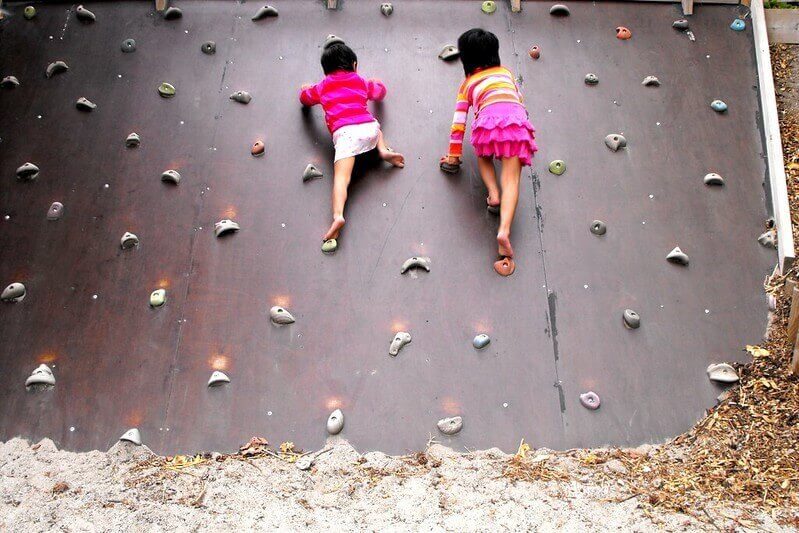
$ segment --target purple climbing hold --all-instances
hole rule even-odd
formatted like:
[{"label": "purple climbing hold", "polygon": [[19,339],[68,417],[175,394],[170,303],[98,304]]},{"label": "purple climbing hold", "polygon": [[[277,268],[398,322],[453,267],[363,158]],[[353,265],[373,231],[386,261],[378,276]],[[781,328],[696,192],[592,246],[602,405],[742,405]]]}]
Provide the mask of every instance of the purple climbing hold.
[{"label": "purple climbing hold", "polygon": [[581,394],[579,398],[582,405],[586,408],[591,410],[595,410],[599,408],[601,403],[599,396],[593,391],[588,391],[588,392]]}]

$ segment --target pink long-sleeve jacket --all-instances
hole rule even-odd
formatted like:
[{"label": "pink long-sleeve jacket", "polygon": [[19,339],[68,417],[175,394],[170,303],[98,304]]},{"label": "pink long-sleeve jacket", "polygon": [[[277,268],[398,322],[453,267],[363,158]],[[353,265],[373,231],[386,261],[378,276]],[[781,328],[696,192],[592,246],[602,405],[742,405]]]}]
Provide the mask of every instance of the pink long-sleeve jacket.
[{"label": "pink long-sleeve jacket", "polygon": [[344,126],[371,122],[375,120],[367,108],[367,104],[369,100],[381,101],[386,95],[386,87],[378,80],[372,79],[366,80],[355,72],[345,71],[336,71],[327,76],[317,84],[301,90],[299,97],[301,103],[306,106],[321,104],[325,113],[326,124],[331,133]]}]

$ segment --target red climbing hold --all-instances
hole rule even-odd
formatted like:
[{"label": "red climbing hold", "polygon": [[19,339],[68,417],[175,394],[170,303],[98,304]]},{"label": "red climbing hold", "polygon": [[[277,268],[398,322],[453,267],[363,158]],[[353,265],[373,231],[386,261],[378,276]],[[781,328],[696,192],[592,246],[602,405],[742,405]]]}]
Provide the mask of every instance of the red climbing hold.
[{"label": "red climbing hold", "polygon": [[539,46],[533,46],[529,49],[528,54],[531,58],[535,60],[539,58],[541,53],[540,48]]},{"label": "red climbing hold", "polygon": [[632,36],[631,31],[627,28],[623,26],[620,26],[616,28],[616,37],[619,39],[623,40],[627,40],[631,38]]}]

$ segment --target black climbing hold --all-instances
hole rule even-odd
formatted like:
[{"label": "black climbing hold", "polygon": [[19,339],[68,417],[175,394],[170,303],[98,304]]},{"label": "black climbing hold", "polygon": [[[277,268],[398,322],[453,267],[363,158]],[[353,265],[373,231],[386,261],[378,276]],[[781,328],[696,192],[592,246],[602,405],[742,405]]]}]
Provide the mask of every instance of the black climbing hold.
[{"label": "black climbing hold", "polygon": [[46,77],[50,79],[53,75],[67,71],[69,67],[67,65],[64,61],[59,60],[49,64],[46,69]]},{"label": "black climbing hold", "polygon": [[125,141],[126,148],[127,147],[138,147],[140,144],[140,136],[136,133],[134,132],[129,134]]},{"label": "black climbing hold", "polygon": [[305,182],[315,178],[319,178],[323,177],[323,173],[316,167],[310,162],[306,167],[303,173],[302,178],[303,182]]},{"label": "black climbing hold", "polygon": [[660,86],[660,83],[658,78],[650,75],[645,77],[642,82],[642,85],[647,86],[652,86],[656,87]]},{"label": "black climbing hold", "polygon": [[459,50],[455,45],[449,44],[444,46],[438,56],[439,59],[446,61],[451,61],[459,57]]},{"label": "black climbing hold", "polygon": [[440,162],[440,169],[444,172],[451,174],[455,174],[459,172],[461,167],[460,164],[453,164],[446,162]]},{"label": "black climbing hold", "polygon": [[93,22],[97,19],[94,13],[87,9],[83,5],[79,5],[76,9],[76,16],[80,21],[87,22]]},{"label": "black climbing hold", "polygon": [[277,10],[273,7],[269,5],[264,5],[263,7],[259,8],[255,14],[252,18],[253,21],[262,20],[260,19],[271,17],[277,17],[279,14]]},{"label": "black climbing hold", "polygon": [[176,95],[176,90],[174,86],[167,82],[163,82],[159,85],[158,90],[159,95],[165,98],[170,98]]},{"label": "black climbing hold", "polygon": [[344,44],[344,40],[336,35],[330,34],[326,38],[322,45],[322,49],[326,49],[334,44],[339,43]]},{"label": "black climbing hold", "polygon": [[16,170],[16,175],[18,179],[28,181],[35,179],[38,175],[40,170],[38,166],[30,162],[26,162]]},{"label": "black climbing hold", "polygon": [[240,230],[239,224],[231,220],[227,219],[223,219],[215,223],[214,227],[215,237],[221,237],[230,233],[236,232]]},{"label": "black climbing hold", "polygon": [[93,110],[97,107],[94,103],[84,97],[80,97],[76,102],[76,108],[82,111],[89,112]]},{"label": "black climbing hold", "polygon": [[174,20],[182,18],[182,10],[176,7],[168,7],[163,13],[163,18],[166,20]]},{"label": "black climbing hold", "polygon": [[675,247],[667,256],[666,259],[670,262],[684,266],[688,266],[689,262],[689,258],[679,247]]},{"label": "black climbing hold", "polygon": [[601,403],[599,396],[593,391],[589,391],[582,394],[579,397],[581,404],[586,408],[591,410],[595,410],[599,408]]},{"label": "black climbing hold", "polygon": [[418,256],[414,256],[406,260],[403,264],[401,268],[401,274],[404,274],[413,268],[421,268],[429,272],[431,268],[431,261],[429,257]]},{"label": "black climbing hold", "polygon": [[605,137],[605,143],[608,148],[615,152],[622,148],[626,147],[627,143],[626,139],[623,135],[619,134],[610,134]]},{"label": "black climbing hold", "polygon": [[689,24],[688,20],[684,19],[680,19],[673,22],[672,27],[678,30],[686,30],[689,28]]},{"label": "black climbing hold", "polygon": [[595,85],[599,83],[599,80],[596,74],[591,73],[587,73],[589,74],[586,74],[584,80],[585,84],[590,85]]},{"label": "black climbing hold", "polygon": [[181,181],[181,176],[176,170],[170,169],[163,172],[161,176],[161,180],[165,182],[171,183],[176,185]]},{"label": "black climbing hold", "polygon": [[53,202],[49,208],[47,214],[47,219],[52,221],[60,219],[62,217],[64,208],[63,204],[59,202]]},{"label": "black climbing hold", "polygon": [[569,16],[570,12],[569,8],[565,5],[561,4],[555,4],[550,8],[549,13],[554,16]]},{"label": "black climbing hold", "polygon": [[246,105],[251,101],[252,97],[247,91],[237,91],[230,95],[230,99],[235,101]]},{"label": "black climbing hold", "polygon": [[640,317],[638,313],[633,310],[629,309],[625,309],[623,313],[623,322],[625,326],[630,329],[636,329],[640,327]]},{"label": "black climbing hold", "polygon": [[201,51],[207,55],[211,55],[215,54],[216,50],[216,43],[213,41],[207,41],[201,45]]},{"label": "black climbing hold", "polygon": [[0,82],[0,87],[5,88],[14,88],[20,85],[19,80],[15,76],[11,75],[12,76],[7,76],[3,78]]},{"label": "black climbing hold", "polygon": [[703,181],[705,185],[714,186],[724,186],[724,181],[723,177],[716,173],[709,173],[704,176]]},{"label": "black climbing hold", "polygon": [[121,51],[125,53],[133,53],[136,49],[136,41],[133,39],[125,39],[121,44]]},{"label": "black climbing hold", "polygon": [[598,236],[604,235],[606,233],[607,229],[606,225],[603,221],[599,220],[594,220],[591,224],[590,228],[590,232]]},{"label": "black climbing hold", "polygon": [[36,9],[32,6],[26,6],[23,11],[23,15],[26,20],[30,20],[36,16]]},{"label": "black climbing hold", "polygon": [[380,10],[383,15],[387,17],[391,15],[393,12],[393,5],[390,3],[382,3],[380,7]]},{"label": "black climbing hold", "polygon": [[24,299],[26,292],[26,288],[23,283],[15,282],[7,286],[0,294],[0,300],[7,302],[18,302]]}]

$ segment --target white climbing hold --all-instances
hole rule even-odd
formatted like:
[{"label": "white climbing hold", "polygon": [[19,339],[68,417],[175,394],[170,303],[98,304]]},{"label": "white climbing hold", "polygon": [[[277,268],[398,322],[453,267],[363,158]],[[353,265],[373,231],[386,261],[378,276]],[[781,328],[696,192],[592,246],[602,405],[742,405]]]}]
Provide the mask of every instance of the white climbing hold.
[{"label": "white climbing hold", "polygon": [[44,385],[55,386],[55,378],[51,369],[45,364],[40,364],[26,380],[25,385],[27,387],[35,385]]},{"label": "white climbing hold", "polygon": [[387,17],[391,15],[393,12],[393,5],[390,3],[382,3],[380,7],[380,10],[383,15]]},{"label": "white climbing hold", "polygon": [[168,182],[176,185],[180,183],[181,177],[180,173],[173,169],[165,170],[161,175],[161,181]]},{"label": "white climbing hold", "polygon": [[306,167],[302,175],[302,179],[304,183],[305,182],[315,178],[319,178],[323,177],[323,173],[319,170],[310,162]]},{"label": "white climbing hold", "polygon": [[164,305],[166,301],[166,289],[157,289],[151,292],[149,303],[151,307],[155,308],[160,307]]},{"label": "white climbing hold", "polygon": [[17,178],[21,180],[28,181],[35,179],[38,175],[40,171],[38,166],[30,162],[26,162],[16,170],[16,174]]},{"label": "white climbing hold", "polygon": [[129,442],[133,444],[138,446],[142,445],[142,441],[140,431],[136,428],[131,428],[122,435],[119,439],[119,441]]},{"label": "white climbing hold", "polygon": [[285,325],[290,324],[295,322],[295,318],[293,316],[289,311],[282,307],[278,306],[273,306],[270,310],[270,318],[273,323],[280,325]]},{"label": "white climbing hold", "polygon": [[98,106],[92,102],[84,97],[80,97],[76,102],[76,108],[82,111],[90,112]]},{"label": "white climbing hold", "polygon": [[251,20],[255,21],[270,17],[278,17],[279,15],[278,10],[270,5],[265,5],[259,8]]},{"label": "white climbing hold", "polygon": [[441,51],[438,55],[438,58],[444,61],[451,61],[459,57],[459,49],[454,45],[450,44],[443,47]]},{"label": "white climbing hold", "polygon": [[763,233],[759,236],[757,240],[763,246],[769,248],[777,249],[776,232],[772,229]]},{"label": "white climbing hold", "polygon": [[133,248],[139,244],[139,238],[134,234],[129,232],[125,232],[120,240],[121,248],[126,249]]},{"label": "white climbing hold", "polygon": [[14,88],[20,85],[19,80],[15,76],[11,75],[3,78],[0,82],[0,87],[5,88]]},{"label": "white climbing hold", "polygon": [[340,433],[344,426],[344,415],[340,409],[335,409],[330,415],[327,421],[326,427],[329,434],[334,435]]},{"label": "white climbing hold", "polygon": [[220,237],[226,234],[240,230],[239,224],[231,220],[227,219],[223,219],[215,223],[214,227],[215,235],[216,237]]},{"label": "white climbing hold", "polygon": [[128,135],[128,136],[125,141],[126,148],[127,147],[138,147],[140,144],[140,137],[137,133],[133,132]]},{"label": "white climbing hold", "polygon": [[230,382],[229,377],[224,373],[220,371],[214,371],[211,375],[207,384],[208,387],[213,387],[222,385]]},{"label": "white climbing hold", "polygon": [[246,91],[238,91],[231,94],[229,98],[234,101],[247,105],[252,99],[251,94]]},{"label": "white climbing hold", "polygon": [[658,78],[654,76],[650,75],[645,77],[642,82],[642,85],[647,86],[652,86],[656,87],[660,86],[660,82]]},{"label": "white climbing hold", "polygon": [[333,34],[328,34],[321,48],[326,49],[334,44],[340,43],[341,44],[345,44],[343,39]]},{"label": "white climbing hold", "polygon": [[715,173],[709,173],[704,176],[703,181],[705,185],[712,186],[724,186],[724,179],[719,174]]},{"label": "white climbing hold", "polygon": [[437,426],[439,430],[443,433],[447,435],[452,435],[456,434],[461,431],[463,425],[462,416],[455,416],[457,417],[446,418],[442,419],[437,422]]},{"label": "white climbing hold", "polygon": [[69,68],[67,64],[63,61],[59,60],[49,64],[46,69],[46,77],[50,78],[54,75],[59,73],[66,72]]},{"label": "white climbing hold", "polygon": [[739,381],[739,377],[735,369],[730,365],[726,363],[719,363],[717,364],[712,364],[708,366],[706,371],[709,378],[712,381],[723,383],[734,383]]},{"label": "white climbing hold", "polygon": [[620,134],[610,134],[605,137],[605,143],[608,148],[614,152],[618,151],[619,149],[627,146],[627,142],[625,137]]},{"label": "white climbing hold", "polygon": [[431,267],[431,260],[429,257],[421,256],[415,256],[406,260],[403,264],[401,268],[401,274],[404,274],[413,268],[421,268],[430,273]]},{"label": "white climbing hold", "polygon": [[688,266],[689,262],[689,257],[677,246],[667,255],[666,259],[670,262],[684,266]]},{"label": "white climbing hold", "polygon": [[490,342],[490,338],[486,333],[482,333],[475,336],[473,340],[473,344],[474,348],[478,349],[482,349],[487,346]]},{"label": "white climbing hold", "polygon": [[78,5],[76,11],[76,15],[77,19],[86,22],[93,22],[97,19],[94,13],[87,9],[82,5]]},{"label": "white climbing hold", "polygon": [[26,287],[21,283],[16,282],[12,283],[5,288],[0,295],[0,300],[8,302],[18,302],[24,299],[26,292]]},{"label": "white climbing hold", "polygon": [[57,220],[61,218],[63,214],[64,208],[63,204],[60,202],[53,202],[48,209],[47,214],[47,220],[53,221]]},{"label": "white climbing hold", "polygon": [[389,354],[393,356],[398,355],[399,351],[407,344],[411,342],[412,338],[409,332],[399,331],[394,337],[390,345]]}]

